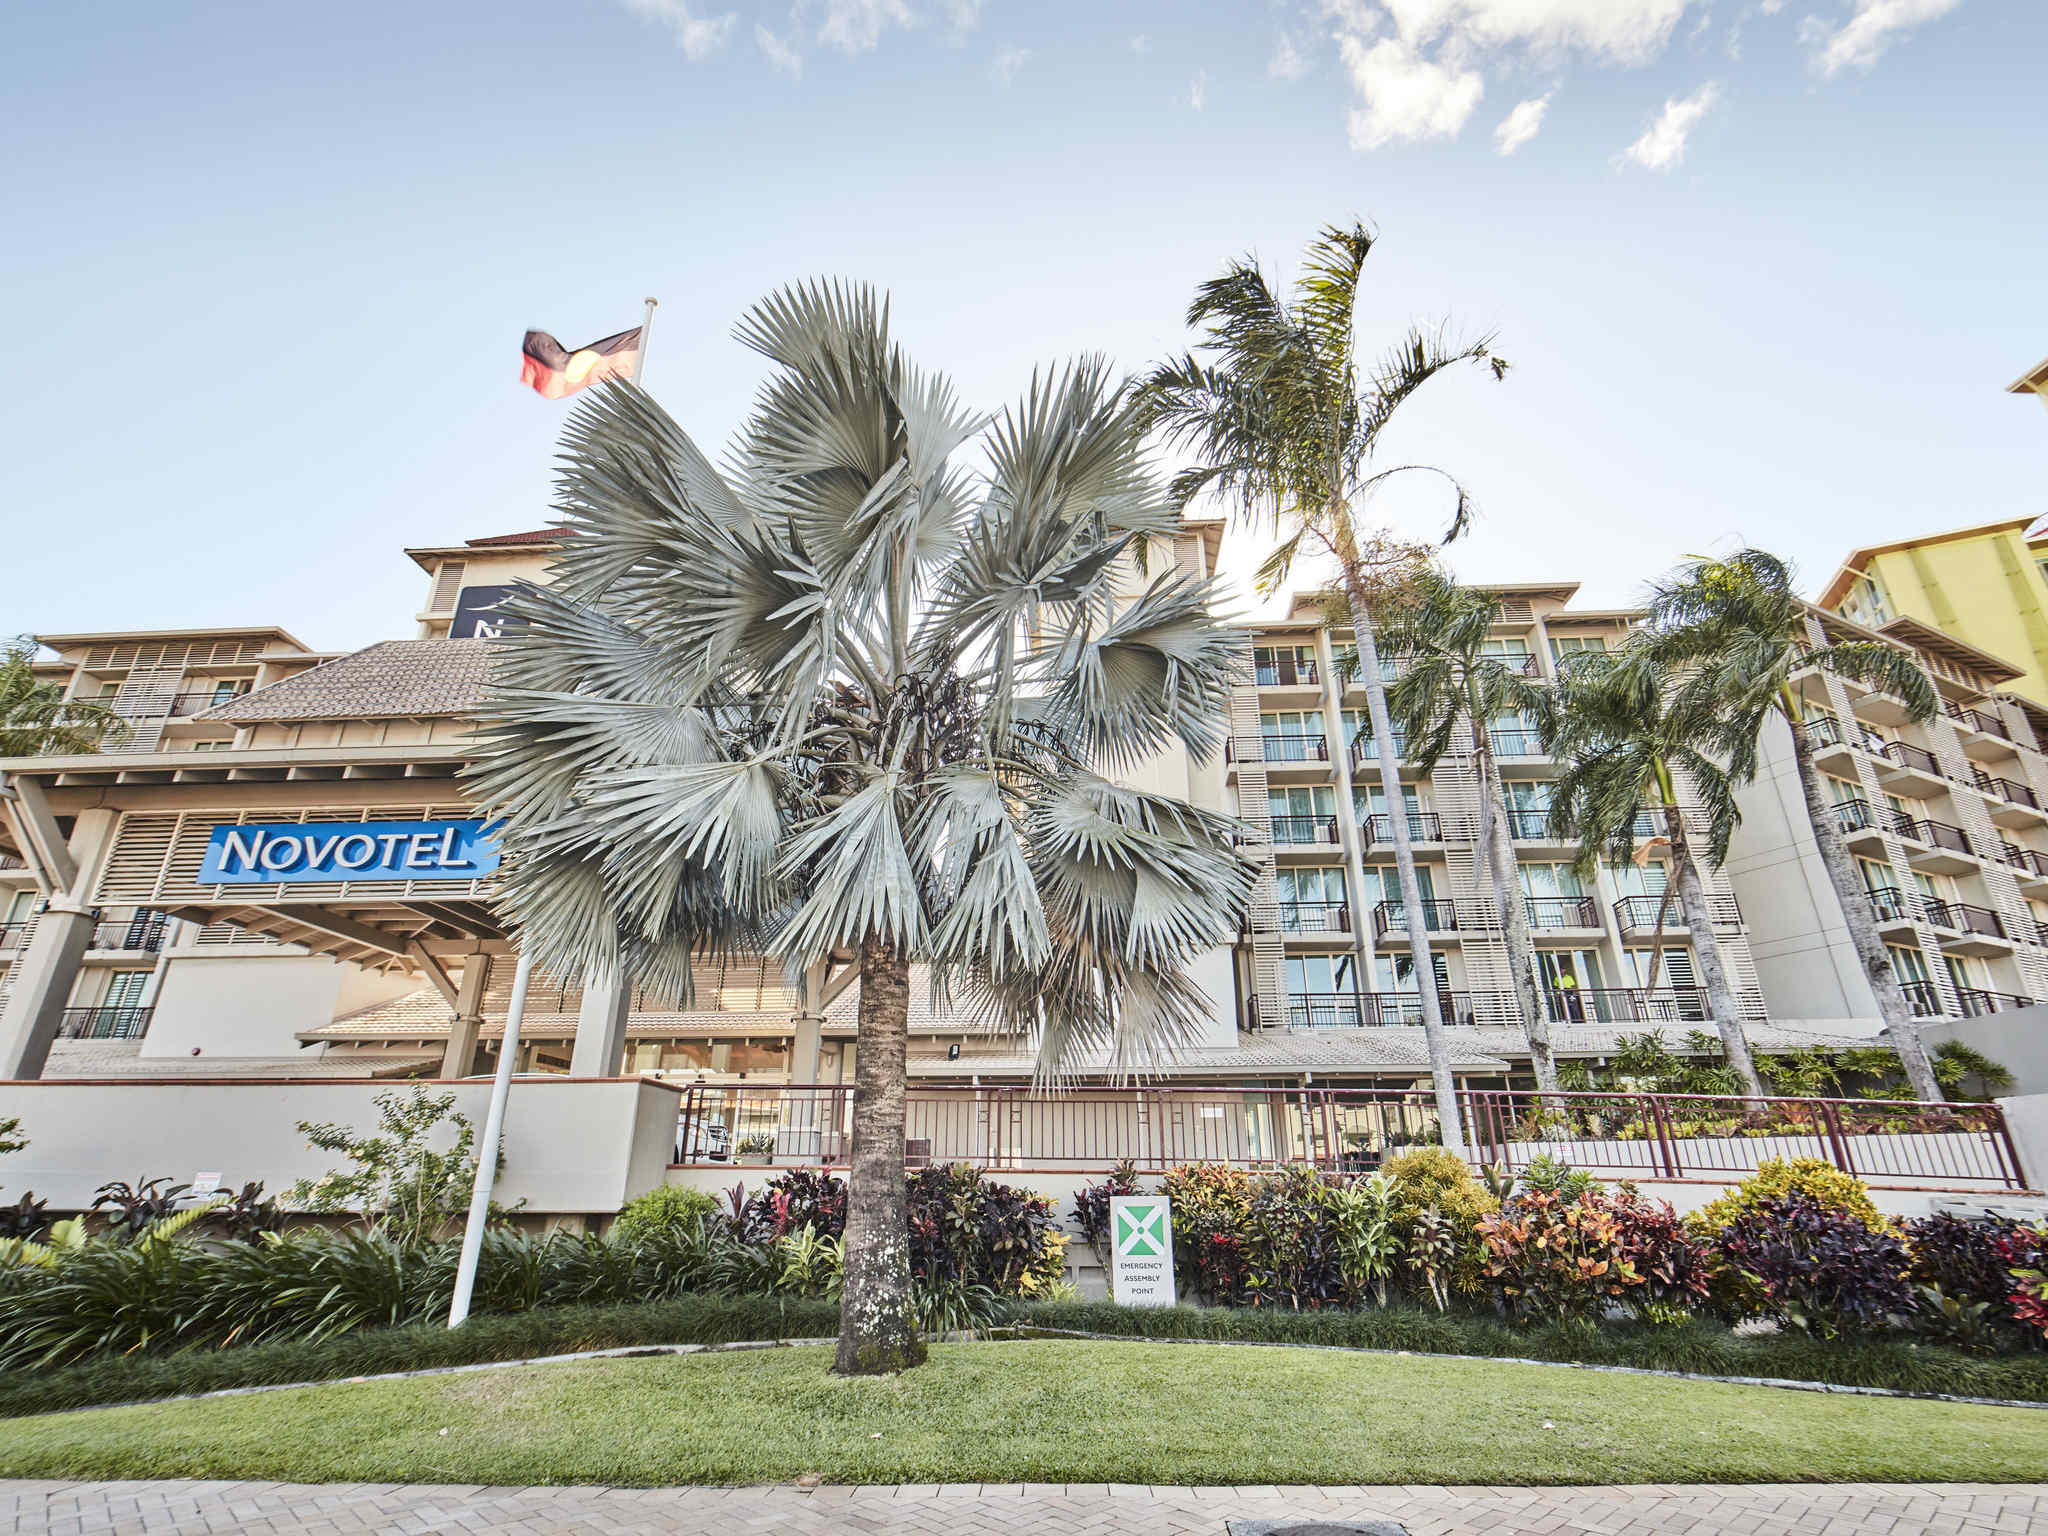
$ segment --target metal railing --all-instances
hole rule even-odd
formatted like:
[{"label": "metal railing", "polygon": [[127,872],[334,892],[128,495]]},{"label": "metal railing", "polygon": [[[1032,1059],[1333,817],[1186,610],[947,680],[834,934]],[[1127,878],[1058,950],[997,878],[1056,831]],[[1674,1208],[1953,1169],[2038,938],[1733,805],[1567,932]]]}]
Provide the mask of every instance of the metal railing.
[{"label": "metal railing", "polygon": [[222,694],[215,690],[205,690],[175,694],[171,699],[168,714],[172,718],[189,717],[230,702],[244,695],[237,693]]},{"label": "metal railing", "polygon": [[1499,757],[1534,757],[1548,755],[1539,732],[1530,729],[1510,728],[1493,728],[1488,733],[1495,755]]},{"label": "metal railing", "polygon": [[1931,980],[1901,980],[1898,984],[1913,1016],[1923,1018],[1940,1017],[1944,1011],[1944,1006],[1937,987]]},{"label": "metal railing", "polygon": [[[1422,904],[1426,927],[1432,932],[1457,930],[1459,925],[1454,904],[1449,900],[1425,899]],[[1375,906],[1373,913],[1373,928],[1376,937],[1384,936],[1390,929],[1406,927],[1405,904],[1400,901],[1382,901]]]},{"label": "metal railing", "polygon": [[1953,722],[1963,728],[1994,736],[2007,741],[2013,740],[2010,733],[2002,721],[1981,711],[1966,706],[1944,711]]},{"label": "metal railing", "polygon": [[1675,895],[1666,904],[1661,896],[1631,896],[1618,899],[1612,907],[1618,930],[1624,934],[1655,931],[1660,905],[1664,911],[1664,927],[1667,931],[1685,929],[1687,925],[1683,911]]},{"label": "metal railing", "polygon": [[0,950],[18,948],[25,937],[29,926],[28,921],[0,922]]},{"label": "metal railing", "polygon": [[[1376,762],[1378,758],[1377,739],[1368,724],[1353,740],[1350,750],[1354,762]],[[1405,733],[1397,728],[1392,733],[1396,759],[1404,759],[1409,755]]]},{"label": "metal railing", "polygon": [[[1289,1026],[1296,1028],[1342,1028],[1395,1026],[1418,1027],[1423,1023],[1422,1000],[1418,992],[1367,992],[1363,993],[1295,993],[1287,997]],[[1473,1017],[1470,993],[1440,988],[1437,993],[1440,1016],[1448,1023],[1470,1024]]]},{"label": "metal railing", "polygon": [[1897,767],[1914,771],[1936,778],[1947,779],[1947,775],[1935,755],[1925,749],[1895,740],[1884,743],[1880,754]]},{"label": "metal railing", "polygon": [[1272,842],[1276,846],[1335,845],[1339,842],[1338,822],[1334,816],[1298,815],[1271,817]]},{"label": "metal railing", "polygon": [[[1411,842],[1443,842],[1442,824],[1439,815],[1434,812],[1410,811],[1405,817]],[[1392,820],[1388,812],[1375,812],[1362,819],[1366,848],[1393,842]]]},{"label": "metal railing", "polygon": [[1919,904],[1916,898],[1910,897],[1896,887],[1887,885],[1865,889],[1878,923],[1908,922],[1918,920]]},{"label": "metal railing", "polygon": [[1319,666],[1315,660],[1277,658],[1268,662],[1255,662],[1256,684],[1261,687],[1288,687],[1317,685],[1320,679]]},{"label": "metal railing", "polygon": [[2025,995],[2005,993],[1978,988],[1958,988],[1958,997],[1963,1013],[1968,1016],[1980,1016],[2014,1009],[2034,1006],[2037,1000]]},{"label": "metal railing", "polygon": [[2028,850],[2010,842],[2001,840],[1996,855],[1999,861],[2022,871],[2031,871],[2032,865]]},{"label": "metal railing", "polygon": [[1529,924],[1533,929],[1598,929],[1601,925],[1598,902],[1591,897],[1524,897],[1524,906]]},{"label": "metal railing", "polygon": [[1846,835],[1864,831],[1897,831],[1904,819],[1886,807],[1881,813],[1862,797],[1850,797],[1835,803],[1834,815],[1838,831]]},{"label": "metal railing", "polygon": [[1981,906],[1926,897],[1922,904],[1926,919],[1932,925],[1958,932],[1974,933],[2004,940],[2010,938],[2003,922],[1997,913]]},{"label": "metal railing", "polygon": [[93,927],[88,947],[95,950],[133,952],[156,952],[161,950],[165,941],[168,920],[165,914],[152,912],[123,921],[101,922]]},{"label": "metal railing", "polygon": [[1927,818],[1915,819],[1901,818],[1896,828],[1898,835],[1935,847],[1975,857],[1975,850],[1967,834],[1959,827]]},{"label": "metal railing", "polygon": [[1266,762],[1305,762],[1328,761],[1330,755],[1328,741],[1325,736],[1268,735],[1261,738],[1261,755]]},{"label": "metal railing", "polygon": [[1281,901],[1278,905],[1280,929],[1287,933],[1347,933],[1351,931],[1350,907],[1346,902],[1309,902]]},{"label": "metal railing", "polygon": [[116,1006],[65,1008],[60,1019],[57,1037],[67,1039],[137,1039],[146,1035],[154,1007]]},{"label": "metal railing", "polygon": [[1516,807],[1509,807],[1505,813],[1511,838],[1525,840],[1553,840],[1550,828],[1550,814],[1548,810]]},{"label": "metal railing", "polygon": [[[1766,1159],[1816,1158],[1880,1188],[1961,1191],[2013,1190],[2027,1187],[2014,1145],[1998,1105],[1794,1099],[1465,1089],[1458,1096],[1474,1166],[1518,1173],[1545,1153],[1606,1179],[1725,1184],[1747,1177]],[[1433,1095],[1426,1090],[1199,1086],[1044,1091],[1029,1086],[918,1085],[905,1092],[906,1161],[913,1165],[957,1163],[989,1170],[1102,1172],[1126,1161],[1151,1174],[1194,1162],[1266,1169],[1301,1161],[1339,1176],[1367,1172],[1406,1149],[1442,1142]],[[681,1090],[675,1147],[678,1163],[846,1166],[852,1147],[853,1085],[695,1085]],[[738,1153],[741,1144],[769,1150]]]},{"label": "metal railing", "polygon": [[1699,1022],[1712,1018],[1704,989],[1696,987],[1658,988],[1655,992],[1642,988],[1574,988],[1547,988],[1544,995],[1548,1017],[1553,1023],[1576,1023]]}]

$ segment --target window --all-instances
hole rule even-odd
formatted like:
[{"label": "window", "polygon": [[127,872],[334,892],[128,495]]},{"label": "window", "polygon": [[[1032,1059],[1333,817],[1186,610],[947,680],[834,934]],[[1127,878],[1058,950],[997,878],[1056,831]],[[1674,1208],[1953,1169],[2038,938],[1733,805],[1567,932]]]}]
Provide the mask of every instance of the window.
[{"label": "window", "polygon": [[1321,711],[1282,711],[1262,713],[1261,722],[1265,758],[1270,761],[1301,762],[1327,760],[1328,750]]},{"label": "window", "polygon": [[1328,786],[1317,786],[1269,790],[1269,816],[1276,819],[1281,818],[1327,817],[1334,815],[1334,790]]},{"label": "window", "polygon": [[1931,980],[1923,954],[1918,947],[1893,946],[1887,945],[1887,951],[1900,982],[1926,984]]},{"label": "window", "polygon": [[[1353,791],[1354,811],[1361,818],[1373,814],[1383,813],[1387,807],[1384,787],[1380,785],[1362,785],[1354,783]],[[1403,786],[1403,798],[1406,810],[1412,817],[1422,810],[1417,786]]]},{"label": "window", "polygon": [[[1697,986],[1692,953],[1682,946],[1667,945],[1663,950],[1658,973],[1657,989],[1660,993],[1666,990],[1692,989]],[[1625,950],[1624,957],[1629,975],[1627,984],[1637,987],[1648,987],[1653,952],[1649,947]]]},{"label": "window", "polygon": [[1263,687],[1310,685],[1319,682],[1315,646],[1309,645],[1280,647],[1264,646],[1254,648],[1254,660],[1258,685]]},{"label": "window", "polygon": [[[1538,950],[1536,955],[1542,984],[1547,990],[1598,989],[1602,986],[1599,956],[1595,951]],[[1568,976],[1570,980],[1569,987],[1564,984]]]},{"label": "window", "polygon": [[1526,640],[1519,638],[1505,638],[1503,639],[1489,639],[1482,642],[1480,653],[1486,656],[1505,659],[1524,659],[1530,654]]},{"label": "window", "polygon": [[148,971],[112,972],[101,1005],[108,1008],[127,1008],[139,1005],[150,974]]},{"label": "window", "polygon": [[1873,576],[1860,572],[1852,582],[1840,605],[1840,611],[1854,622],[1870,627],[1879,627],[1891,621],[1896,616],[1880,583]]},{"label": "window", "polygon": [[[1363,871],[1364,883],[1363,906],[1368,909],[1382,902],[1400,903],[1401,897],[1399,877],[1394,865],[1366,865]],[[1416,871],[1419,894],[1425,902],[1434,900],[1433,883],[1429,866],[1419,864]]]},{"label": "window", "polygon": [[229,679],[216,681],[212,693],[212,703],[216,705],[229,701],[240,696],[248,687],[247,682]]},{"label": "window", "polygon": [[1517,868],[1523,894],[1528,897],[1541,898],[1579,898],[1585,894],[1582,883],[1569,864],[1559,863],[1521,863]]},{"label": "window", "polygon": [[1610,866],[1610,876],[1619,895],[1623,897],[1661,897],[1667,888],[1669,872],[1667,866],[1661,861],[1653,860],[1640,865],[1633,863]]},{"label": "window", "polygon": [[1607,649],[1605,637],[1597,635],[1565,635],[1550,637],[1550,645],[1553,657],[1559,661],[1569,655],[1585,653],[1604,653]]}]

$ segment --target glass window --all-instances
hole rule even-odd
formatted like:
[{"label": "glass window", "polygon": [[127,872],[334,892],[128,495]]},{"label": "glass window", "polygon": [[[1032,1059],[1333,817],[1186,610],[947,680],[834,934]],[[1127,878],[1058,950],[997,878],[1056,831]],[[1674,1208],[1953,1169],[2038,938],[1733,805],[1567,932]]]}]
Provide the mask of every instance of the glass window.
[{"label": "glass window", "polygon": [[1653,860],[1641,865],[1631,863],[1610,867],[1610,875],[1619,895],[1623,897],[1661,896],[1668,886],[1668,868],[1662,861]]},{"label": "glass window", "polygon": [[[1366,865],[1363,871],[1365,886],[1364,906],[1369,909],[1381,902],[1399,902],[1401,898],[1398,872],[1393,865]],[[1434,900],[1433,882],[1430,869],[1427,865],[1418,864],[1416,872],[1420,896],[1425,902]]]},{"label": "glass window", "polygon": [[1606,637],[1597,635],[1565,635],[1550,637],[1550,646],[1554,658],[1561,659],[1568,655],[1591,652],[1603,653],[1607,650]]},{"label": "glass window", "polygon": [[1581,881],[1570,865],[1562,863],[1521,863],[1517,868],[1524,896],[1543,898],[1578,898],[1585,894]]},{"label": "glass window", "polygon": [[1925,983],[1931,979],[1922,952],[1918,947],[1887,946],[1887,950],[1900,981]]}]

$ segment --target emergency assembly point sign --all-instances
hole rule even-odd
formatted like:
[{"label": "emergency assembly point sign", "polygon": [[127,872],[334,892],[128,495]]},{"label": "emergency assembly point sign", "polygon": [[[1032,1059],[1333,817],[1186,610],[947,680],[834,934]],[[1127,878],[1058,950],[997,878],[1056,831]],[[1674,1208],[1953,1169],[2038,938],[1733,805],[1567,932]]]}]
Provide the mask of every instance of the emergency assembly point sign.
[{"label": "emergency assembly point sign", "polygon": [[1112,1297],[1118,1304],[1140,1306],[1172,1306],[1176,1302],[1170,1202],[1165,1196],[1111,1196],[1112,1247],[1111,1262]]}]

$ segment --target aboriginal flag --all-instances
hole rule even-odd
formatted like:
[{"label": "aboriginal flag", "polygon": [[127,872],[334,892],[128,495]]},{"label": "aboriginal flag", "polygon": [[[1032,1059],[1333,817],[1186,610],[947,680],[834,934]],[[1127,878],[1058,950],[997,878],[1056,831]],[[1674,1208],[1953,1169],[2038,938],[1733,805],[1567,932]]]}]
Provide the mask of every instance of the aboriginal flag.
[{"label": "aboriginal flag", "polygon": [[531,385],[543,398],[560,399],[603,380],[616,377],[630,379],[635,371],[642,343],[642,327],[635,327],[571,352],[564,348],[552,334],[536,330],[524,333],[521,382]]}]

